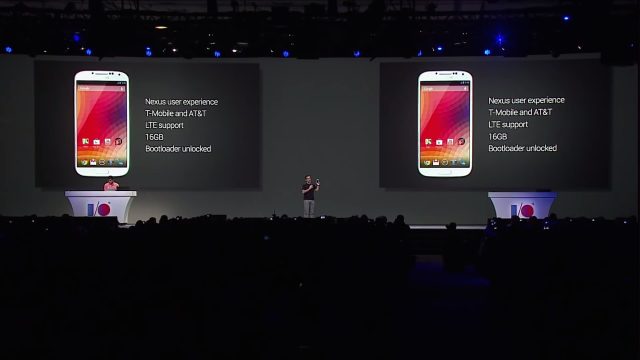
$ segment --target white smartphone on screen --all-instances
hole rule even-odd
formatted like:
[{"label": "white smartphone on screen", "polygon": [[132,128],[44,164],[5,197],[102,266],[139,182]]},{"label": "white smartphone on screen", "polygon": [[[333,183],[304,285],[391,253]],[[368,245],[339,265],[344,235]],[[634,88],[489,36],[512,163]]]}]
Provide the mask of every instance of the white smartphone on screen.
[{"label": "white smartphone on screen", "polygon": [[110,176],[122,176],[128,173],[130,165],[129,126],[129,79],[125,72],[94,70],[77,72],[74,79],[74,112],[75,168],[77,173],[82,176],[97,177]]},{"label": "white smartphone on screen", "polygon": [[452,71],[430,71],[420,74],[418,80],[418,129],[417,133],[418,145],[418,170],[421,175],[429,177],[461,177],[469,175],[472,169],[472,129],[473,121],[472,110],[473,106],[472,77],[470,73],[453,69]]}]

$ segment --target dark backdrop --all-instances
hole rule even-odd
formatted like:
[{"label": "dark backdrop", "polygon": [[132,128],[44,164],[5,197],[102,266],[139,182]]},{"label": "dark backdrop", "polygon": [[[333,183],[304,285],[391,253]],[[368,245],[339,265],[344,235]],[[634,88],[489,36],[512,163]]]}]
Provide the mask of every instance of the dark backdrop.
[{"label": "dark backdrop", "polygon": [[[259,64],[263,91],[261,95],[261,188],[248,190],[189,191],[185,190],[141,190],[131,206],[130,221],[165,215],[195,216],[207,213],[228,214],[232,216],[268,216],[272,214],[302,215],[302,198],[300,187],[306,172],[322,180],[322,188],[316,195],[316,213],[343,216],[358,214],[395,216],[402,213],[410,223],[429,224],[442,224],[454,221],[463,224],[482,224],[495,213],[485,191],[440,191],[381,188],[379,184],[379,159],[380,149],[379,104],[380,64],[387,62],[398,62],[402,59],[331,59],[309,60],[285,59],[222,60],[223,62]],[[0,75],[7,85],[0,89],[0,169],[0,214],[11,215],[37,214],[44,215],[59,215],[72,212],[62,190],[46,190],[35,185],[34,59],[27,56],[0,55]],[[611,68],[611,127],[610,188],[591,191],[561,191],[551,210],[561,216],[602,216],[612,217],[637,213],[638,75],[637,66]],[[144,64],[217,64],[221,59],[102,59],[83,58],[55,58],[64,61],[95,61],[97,65],[107,65],[111,62],[136,62]],[[464,60],[491,64],[498,67],[523,59],[481,57]],[[438,64],[439,59],[406,59],[408,67],[413,63]],[[553,61],[567,61],[565,55]],[[528,57],[526,61],[540,61]],[[449,62],[457,59],[442,59]]]}]

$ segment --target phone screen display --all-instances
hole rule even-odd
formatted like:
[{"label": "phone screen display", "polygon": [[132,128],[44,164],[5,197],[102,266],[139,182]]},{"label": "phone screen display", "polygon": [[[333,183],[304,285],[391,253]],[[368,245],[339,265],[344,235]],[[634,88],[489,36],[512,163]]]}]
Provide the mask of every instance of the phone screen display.
[{"label": "phone screen display", "polygon": [[470,134],[471,112],[471,82],[467,80],[458,80],[454,81],[420,81],[419,131],[420,168],[470,168],[470,151],[471,141]]},{"label": "phone screen display", "polygon": [[127,120],[128,112],[127,81],[82,81],[78,80],[76,84],[76,139],[77,153],[76,166],[84,168],[105,167],[127,167]]}]

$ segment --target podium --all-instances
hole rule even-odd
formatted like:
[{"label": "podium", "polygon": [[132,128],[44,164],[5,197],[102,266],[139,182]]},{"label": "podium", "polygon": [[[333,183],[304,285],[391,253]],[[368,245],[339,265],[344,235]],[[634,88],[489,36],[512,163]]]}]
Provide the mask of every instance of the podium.
[{"label": "podium", "polygon": [[497,218],[510,218],[515,215],[521,218],[529,218],[534,216],[538,218],[544,218],[548,216],[553,202],[557,198],[557,193],[553,192],[489,192],[488,196],[491,200],[494,206]]},{"label": "podium", "polygon": [[71,204],[74,216],[79,217],[83,216],[87,217],[96,216],[116,216],[119,223],[127,223],[129,209],[133,198],[137,196],[136,191],[65,191],[65,195]]}]

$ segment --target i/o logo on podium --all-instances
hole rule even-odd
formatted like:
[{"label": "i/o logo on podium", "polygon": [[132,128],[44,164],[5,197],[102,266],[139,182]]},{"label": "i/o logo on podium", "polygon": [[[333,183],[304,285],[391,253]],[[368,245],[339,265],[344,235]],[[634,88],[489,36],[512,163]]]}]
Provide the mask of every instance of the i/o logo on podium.
[{"label": "i/o logo on podium", "polygon": [[99,201],[95,204],[91,203],[87,204],[87,216],[107,216],[110,214],[111,210],[109,203],[102,203],[101,205]]},{"label": "i/o logo on podium", "polygon": [[516,216],[525,218],[529,218],[535,215],[535,204],[533,203],[522,203],[518,204],[512,204],[511,207],[511,216]]}]

